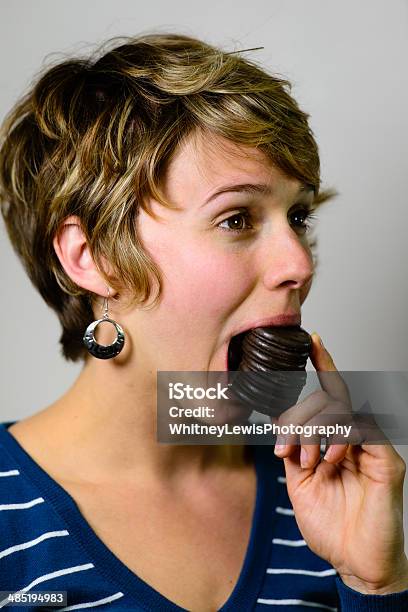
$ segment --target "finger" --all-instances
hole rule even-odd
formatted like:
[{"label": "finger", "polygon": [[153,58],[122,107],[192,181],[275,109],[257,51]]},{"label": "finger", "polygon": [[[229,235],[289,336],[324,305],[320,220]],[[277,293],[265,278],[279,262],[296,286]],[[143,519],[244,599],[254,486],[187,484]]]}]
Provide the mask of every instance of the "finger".
[{"label": "finger", "polygon": [[365,414],[353,413],[352,418],[352,429],[348,441],[349,444],[358,445],[379,444],[381,443],[388,444],[389,440],[384,433],[379,427],[373,415],[369,414]]},{"label": "finger", "polygon": [[348,449],[342,465],[354,473],[359,473],[376,482],[381,483],[395,487],[397,484],[399,492],[402,496],[403,484],[406,472],[406,463],[390,442],[389,444],[372,444],[350,445]]},{"label": "finger", "polygon": [[[301,447],[300,460],[302,468],[314,468],[321,459],[321,452],[322,438],[336,441],[338,445],[347,447],[348,441],[344,442],[344,435],[336,434],[337,426],[342,424],[342,422],[348,423],[350,419],[349,413],[341,414],[340,409],[336,407],[341,402],[335,402],[331,404],[304,425],[304,433],[300,435],[300,441]],[[324,436],[317,432],[322,431],[319,427],[324,427],[327,432]],[[335,461],[343,457],[337,456],[333,456]]]},{"label": "finger", "polygon": [[[353,427],[350,414],[347,407],[345,408],[341,402],[336,401],[331,403],[323,410],[304,425],[304,434],[300,436],[302,446],[300,458],[302,467],[314,467],[320,461],[321,455],[321,440],[322,436],[310,435],[309,444],[305,433],[319,432],[320,427],[324,427],[327,433],[324,437],[327,441],[325,458],[331,462],[336,463],[342,460],[346,454],[347,448],[354,436],[350,437]],[[338,426],[347,427],[342,434]],[[306,443],[308,448],[303,448]]]},{"label": "finger", "polygon": [[397,458],[401,458],[389,440],[381,444],[362,443],[361,448],[370,456],[382,459],[388,458],[393,459]]},{"label": "finger", "polygon": [[322,388],[328,392],[333,398],[347,403],[351,403],[348,388],[345,382],[339,373],[330,354],[327,350],[318,334],[314,331],[311,335],[312,341],[311,360],[316,370]]},{"label": "finger", "polygon": [[274,450],[274,453],[280,457],[289,456],[295,449],[299,447],[299,438],[298,434],[293,434],[285,435],[279,434],[276,439]]},{"label": "finger", "polygon": [[313,468],[320,460],[320,442],[317,444],[302,444],[301,448],[300,457],[300,464],[303,469],[309,468]]},{"label": "finger", "polygon": [[279,426],[292,424],[297,425],[302,425],[304,424],[324,410],[332,400],[332,399],[326,391],[318,389],[293,406],[284,411],[278,418],[278,422]]},{"label": "finger", "polygon": [[323,459],[328,462],[334,464],[339,462],[343,460],[346,455],[349,445],[347,444],[330,444],[324,455]]},{"label": "finger", "polygon": [[376,480],[385,483],[389,483],[398,482],[401,486],[401,491],[406,472],[406,464],[402,456],[398,454],[392,444],[383,444],[379,445],[369,444],[363,444],[361,447],[363,451],[360,457],[360,468],[362,472],[367,474]]},{"label": "finger", "polygon": [[300,467],[300,454],[301,450],[300,446],[297,446],[295,452],[289,456],[283,458],[285,468],[285,472],[287,480],[288,485],[298,485],[300,480],[308,473]]},{"label": "finger", "polygon": [[350,443],[350,436],[353,429],[353,422],[352,415],[349,410],[349,407],[338,401],[333,401],[328,403],[326,407],[303,425],[304,434],[313,433],[314,436],[319,435],[319,437],[329,437],[333,442],[346,444]]},{"label": "finger", "polygon": [[299,445],[293,454],[287,457],[283,457],[288,488],[288,491],[292,490],[296,490],[301,483],[312,474],[312,468],[306,469],[301,467],[300,460],[301,447]]},{"label": "finger", "polygon": [[[321,435],[313,433],[313,429],[303,429],[303,433],[299,435],[300,455],[300,462],[302,469],[314,467],[320,459],[320,453]],[[309,422],[307,422],[303,427],[305,428]]]},{"label": "finger", "polygon": [[349,441],[347,434],[348,429],[344,434],[336,433],[339,425],[350,423],[350,415],[348,411],[343,412],[342,404],[336,401],[331,403],[321,412],[304,425],[304,434],[300,435],[300,442],[302,446],[300,458],[302,468],[308,468],[313,467],[320,461],[321,455],[321,435],[317,435],[312,433],[314,431],[318,432],[320,427],[324,427],[328,433],[327,438],[331,439],[330,446],[334,449],[328,454],[328,458],[331,462],[335,463],[343,459],[346,452]]},{"label": "finger", "polygon": [[[339,452],[331,453],[327,456],[331,458],[336,462],[343,458],[349,444],[352,444],[356,436],[352,435],[352,424],[350,430],[345,431],[344,434],[336,433],[336,426],[343,422],[348,426],[350,422],[350,415],[346,413],[342,415],[336,410],[335,414],[323,411],[313,419],[303,425],[304,433],[298,435],[300,441],[282,440],[278,441],[284,446],[280,448],[275,447],[275,453],[282,457],[291,455],[295,450],[297,446],[301,446],[300,458],[302,467],[313,467],[320,460],[322,439],[327,440],[326,451],[329,445],[341,449],[345,453]],[[319,434],[319,429],[312,429],[323,425],[328,433],[325,435]],[[336,424],[333,426],[333,418],[336,417]],[[328,430],[332,425],[332,431]],[[333,409],[330,405],[328,410]]]},{"label": "finger", "polygon": [[[281,428],[287,427],[291,425],[296,426],[309,427],[309,431],[313,431],[312,426],[316,427],[320,425],[333,425],[335,420],[338,423],[349,423],[350,419],[350,414],[347,406],[343,406],[342,402],[333,401],[325,391],[319,389],[312,393],[299,403],[283,412],[277,421],[277,425]],[[320,441],[321,436],[317,433],[311,438],[303,434],[284,434],[282,433],[278,435],[275,447],[275,453],[281,457],[290,455],[294,450],[297,445],[310,444],[319,445],[318,448],[311,449],[311,456],[316,457],[320,456]],[[303,456],[307,455],[305,450]]]},{"label": "finger", "polygon": [[[295,426],[304,424],[313,416],[325,408],[330,400],[329,395],[321,390],[317,390],[304,399],[303,401],[288,409],[280,415],[277,421],[277,425],[281,428],[291,425]],[[296,447],[300,445],[299,434],[284,434],[282,433],[277,436],[274,452],[281,457],[290,455],[294,451]]]},{"label": "finger", "polygon": [[322,340],[320,336],[317,332],[312,332],[311,337],[312,341],[312,345],[310,357],[315,368],[320,371],[337,371],[337,369],[332,358],[330,354],[324,345]]}]

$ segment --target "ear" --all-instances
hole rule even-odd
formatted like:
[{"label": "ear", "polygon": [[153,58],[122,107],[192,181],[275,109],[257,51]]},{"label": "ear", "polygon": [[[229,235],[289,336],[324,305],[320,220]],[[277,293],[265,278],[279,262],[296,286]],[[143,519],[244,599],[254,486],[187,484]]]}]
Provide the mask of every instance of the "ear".
[{"label": "ear", "polygon": [[94,293],[105,297],[107,293],[107,283],[98,270],[91,255],[85,236],[82,229],[79,217],[75,216],[71,216],[65,219],[53,240],[53,246],[60,262],[66,273],[75,284]]}]

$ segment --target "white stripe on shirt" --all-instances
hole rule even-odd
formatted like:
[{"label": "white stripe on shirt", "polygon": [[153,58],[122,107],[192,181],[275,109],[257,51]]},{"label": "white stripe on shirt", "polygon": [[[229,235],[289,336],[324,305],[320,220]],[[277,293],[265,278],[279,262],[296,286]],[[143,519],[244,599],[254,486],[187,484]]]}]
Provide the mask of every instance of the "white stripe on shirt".
[{"label": "white stripe on shirt", "polygon": [[14,476],[20,474],[19,470],[15,469],[11,469],[13,470],[5,471],[0,471],[0,477]]},{"label": "white stripe on shirt", "polygon": [[[50,579],[69,574],[93,568],[95,567],[93,563],[88,563],[83,565],[75,566],[70,567],[59,570],[40,576],[34,580],[26,586],[19,590],[13,594],[29,591],[33,586],[46,581]],[[0,602],[0,608],[3,607],[9,603],[9,602],[7,597]]]},{"label": "white stripe on shirt", "polygon": [[7,510],[24,509],[29,508],[37,504],[42,503],[44,502],[44,498],[40,497],[27,502],[19,503],[4,504],[0,505],[0,511],[3,510]]},{"label": "white stripe on shirt", "polygon": [[123,592],[118,592],[112,595],[96,601],[89,602],[73,605],[62,608],[58,608],[58,612],[65,612],[78,609],[85,608],[93,607],[105,604],[120,598],[124,596]]},{"label": "white stripe on shirt", "polygon": [[281,483],[286,483],[286,477],[282,476],[278,476],[277,479],[278,482]]},{"label": "white stripe on shirt", "polygon": [[331,611],[332,612],[338,612],[338,608],[329,606],[325,604],[299,599],[268,599],[258,598],[257,603],[269,605],[300,605],[319,608]]},{"label": "white stripe on shirt", "polygon": [[278,506],[275,509],[276,512],[280,514],[294,516],[294,510],[291,508],[285,508]]},{"label": "white stripe on shirt", "polygon": [[333,568],[320,571],[304,570],[300,569],[282,568],[267,568],[267,574],[299,574],[318,577],[324,577],[337,574],[337,571]]},{"label": "white stripe on shirt", "polygon": [[38,537],[34,539],[20,544],[14,545],[0,552],[0,558],[6,557],[8,555],[21,550],[34,546],[39,543],[49,538],[69,535],[69,532],[66,530],[62,530],[60,531],[56,531],[46,532],[42,534]]},{"label": "white stripe on shirt", "polygon": [[307,545],[304,539],[294,540],[290,540],[278,538],[273,538],[272,543],[282,545],[296,547],[302,546],[306,546]]}]

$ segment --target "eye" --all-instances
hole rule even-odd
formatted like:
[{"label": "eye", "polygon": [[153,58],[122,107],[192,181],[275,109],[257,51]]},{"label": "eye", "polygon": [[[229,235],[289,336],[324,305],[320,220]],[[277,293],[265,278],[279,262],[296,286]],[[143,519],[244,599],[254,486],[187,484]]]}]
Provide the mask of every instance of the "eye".
[{"label": "eye", "polygon": [[296,210],[290,214],[291,223],[299,233],[304,234],[310,229],[312,224],[310,222],[311,220],[316,218],[316,216],[313,209],[303,207]]},{"label": "eye", "polygon": [[251,217],[248,210],[244,210],[225,219],[221,222],[216,225],[224,231],[235,232],[237,233],[246,231],[253,228],[250,222]]}]

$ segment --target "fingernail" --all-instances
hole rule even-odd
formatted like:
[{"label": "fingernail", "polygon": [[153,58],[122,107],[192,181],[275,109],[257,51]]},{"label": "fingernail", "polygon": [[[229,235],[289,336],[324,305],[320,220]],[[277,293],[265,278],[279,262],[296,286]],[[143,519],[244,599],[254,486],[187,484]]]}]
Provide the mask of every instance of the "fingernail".
[{"label": "fingernail", "polygon": [[311,335],[316,336],[319,343],[320,344],[323,346],[323,344],[319,334],[317,333],[319,332],[313,331],[311,334]]},{"label": "fingernail", "polygon": [[275,454],[278,454],[284,452],[286,445],[281,439],[277,438],[274,449]]},{"label": "fingernail", "polygon": [[333,452],[333,450],[331,446],[329,446],[329,447],[326,451],[323,458],[325,460],[330,459]]},{"label": "fingernail", "polygon": [[307,451],[305,447],[302,447],[301,450],[300,459],[302,469],[307,467],[308,459],[308,455]]},{"label": "fingernail", "polygon": [[319,335],[319,340],[320,344],[324,349],[325,347],[321,337]]}]

